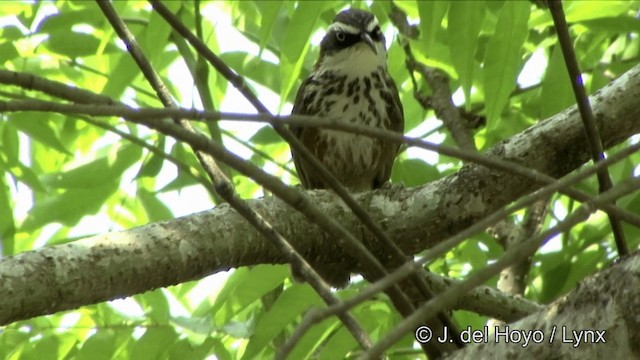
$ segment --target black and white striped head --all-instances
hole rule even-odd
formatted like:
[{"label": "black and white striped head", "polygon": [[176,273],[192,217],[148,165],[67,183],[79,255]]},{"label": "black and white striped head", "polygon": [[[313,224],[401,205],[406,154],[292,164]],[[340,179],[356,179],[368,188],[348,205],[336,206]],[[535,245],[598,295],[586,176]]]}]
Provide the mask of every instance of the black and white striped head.
[{"label": "black and white striped head", "polygon": [[329,27],[321,43],[320,58],[316,66],[320,68],[343,69],[347,71],[351,69],[367,71],[371,68],[375,69],[379,66],[386,66],[386,54],[385,39],[377,20],[373,14],[367,11],[351,8],[338,13]]}]

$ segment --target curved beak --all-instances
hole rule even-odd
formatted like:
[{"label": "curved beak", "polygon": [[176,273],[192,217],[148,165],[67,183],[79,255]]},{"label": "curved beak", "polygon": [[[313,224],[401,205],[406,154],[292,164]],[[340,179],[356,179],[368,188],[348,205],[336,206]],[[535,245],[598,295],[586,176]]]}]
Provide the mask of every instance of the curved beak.
[{"label": "curved beak", "polygon": [[374,42],[368,33],[364,32],[361,35],[361,41],[365,43],[368,47],[369,46],[372,51],[377,55],[377,50],[376,46]]}]

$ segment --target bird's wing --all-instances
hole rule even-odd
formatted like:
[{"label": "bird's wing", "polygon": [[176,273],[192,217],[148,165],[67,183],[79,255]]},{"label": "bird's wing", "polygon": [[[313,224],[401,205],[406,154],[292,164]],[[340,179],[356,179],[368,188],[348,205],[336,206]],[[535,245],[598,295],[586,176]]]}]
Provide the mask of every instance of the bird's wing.
[{"label": "bird's wing", "polygon": [[[305,97],[307,96],[306,87],[314,81],[311,76],[303,81],[303,82],[298,90],[292,111],[292,115],[308,115],[308,105],[309,99]],[[292,147],[291,149],[292,159],[293,159],[297,174],[303,187],[309,189],[307,188],[316,187],[311,184],[303,165],[300,157]],[[288,127],[294,135],[303,143],[305,137],[311,136],[317,130],[314,128],[308,128],[299,126],[291,125]]]},{"label": "bird's wing", "polygon": [[[389,130],[402,134],[404,133],[404,115],[403,108],[395,82],[389,77],[386,81],[387,85],[391,90],[385,100],[387,103],[387,113],[389,117]],[[393,164],[401,144],[384,141],[383,142],[379,167],[373,182],[373,188],[377,188],[389,180]]]}]

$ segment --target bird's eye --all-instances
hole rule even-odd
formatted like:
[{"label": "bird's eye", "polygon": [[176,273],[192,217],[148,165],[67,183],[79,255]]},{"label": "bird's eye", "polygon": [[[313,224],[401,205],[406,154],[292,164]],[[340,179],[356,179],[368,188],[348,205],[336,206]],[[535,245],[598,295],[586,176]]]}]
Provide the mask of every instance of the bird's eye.
[{"label": "bird's eye", "polygon": [[344,33],[342,32],[336,32],[336,39],[341,42],[345,41],[346,37]]},{"label": "bird's eye", "polygon": [[371,32],[371,38],[376,41],[381,39],[382,35],[381,30],[379,26],[376,26]]}]

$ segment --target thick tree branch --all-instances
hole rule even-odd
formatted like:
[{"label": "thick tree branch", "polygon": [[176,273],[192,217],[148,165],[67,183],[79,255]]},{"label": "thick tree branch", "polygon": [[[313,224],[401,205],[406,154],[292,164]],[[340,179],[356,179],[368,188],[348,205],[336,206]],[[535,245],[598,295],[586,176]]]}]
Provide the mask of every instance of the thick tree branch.
[{"label": "thick tree branch", "polygon": [[[364,358],[376,358],[404,336],[418,328],[423,321],[422,319],[431,317],[437,312],[449,307],[451,303],[458,300],[466,293],[488,280],[506,267],[522,261],[533,254],[536,250],[556,234],[560,232],[568,231],[574,226],[588,219],[595,209],[592,203],[586,203],[578,208],[557,225],[533,237],[528,241],[508,250],[501,258],[487,266],[476,271],[455,286],[449,288],[437,297],[423,305],[410,316],[404,319],[391,331],[371,348],[365,352]],[[613,188],[593,199],[593,203],[603,203],[613,201],[630,194],[640,189],[640,178],[634,177],[617,185]]]},{"label": "thick tree branch", "polygon": [[[400,263],[404,262],[406,258],[401,249],[396,246],[380,227],[354,199],[350,193],[324,165],[302,144],[301,140],[294,136],[289,128],[279,123],[275,122],[271,124],[273,128],[302,158],[307,163],[315,169],[328,188],[334,191],[369,230],[377,240],[387,248],[388,258]],[[214,68],[245,96],[258,112],[266,114],[271,114],[253,92],[247,87],[242,78],[238,75],[194,35],[158,0],[149,0],[155,10],[202,55],[209,61]],[[369,277],[376,279],[388,275],[384,266],[366,248],[361,246],[351,234],[343,231],[329,233],[340,236],[337,240],[343,242],[344,247],[349,249],[350,255],[363,265]],[[403,316],[408,316],[414,309],[401,289],[395,285],[386,291],[395,306]],[[424,283],[420,282],[418,277],[412,276],[417,286],[425,295],[428,291]],[[298,210],[309,214],[312,204],[302,207],[298,207]],[[334,284],[343,285],[348,280],[348,276],[345,280],[335,281]],[[325,215],[317,213],[315,217],[321,217]],[[332,223],[327,218],[324,223]],[[360,247],[361,251],[353,251]],[[341,230],[338,225],[336,230]]]},{"label": "thick tree branch", "polygon": [[[221,120],[279,122],[301,126],[312,126],[338,130],[407,144],[480,165],[496,171],[510,173],[537,183],[546,184],[553,184],[556,179],[524,164],[520,164],[500,158],[474,152],[467,152],[458,148],[435,144],[416,138],[403,136],[393,132],[349,123],[343,123],[336,119],[320,119],[312,116],[294,115],[281,117],[268,115],[212,112],[182,109],[159,109],[155,108],[139,109],[134,109],[121,105],[98,106],[77,104],[65,104],[36,100],[26,100],[20,101],[0,102],[0,112],[39,111],[72,115],[120,116],[138,123],[145,124],[154,129],[160,126],[152,121],[172,117],[214,121]],[[177,133],[174,128],[161,127],[160,131],[175,137],[184,142],[201,147],[211,146],[210,140],[197,134],[181,132]],[[601,210],[610,213],[614,213],[626,222],[640,227],[640,216],[609,204],[603,204]],[[575,200],[588,202],[591,196],[583,191],[564,186],[556,188],[559,192]],[[257,168],[249,169],[243,165],[245,175],[255,179],[260,174],[265,175],[264,171]],[[0,70],[0,82],[2,82],[2,70]],[[280,185],[280,180],[274,179]]]},{"label": "thick tree branch", "polygon": [[[68,244],[20,254],[0,260],[0,324],[124,296],[201,277],[227,268],[262,263],[285,263],[284,256],[245,223],[243,219],[225,204],[213,210],[166,222],[152,224],[123,232],[106,234]],[[406,253],[414,253],[428,247],[466,227],[502,206],[539,187],[535,182],[476,165],[467,165],[457,173],[419,188],[405,189],[386,189],[359,195],[357,199],[385,229]],[[489,151],[490,155],[531,167],[554,177],[564,176],[588,160],[589,155],[579,114],[573,107],[499,144]],[[640,108],[636,105],[640,94],[640,65],[592,96],[592,102],[605,147],[610,147],[640,131]],[[309,226],[306,218],[273,197],[251,201],[250,205],[305,254],[314,254],[315,258],[331,260],[342,251],[335,239],[328,239],[326,233],[316,226]],[[361,224],[331,192],[311,191],[311,200],[325,213],[353,233],[362,233]]]},{"label": "thick tree branch", "polygon": [[[532,337],[525,347],[525,341],[509,341],[491,329],[487,329],[487,341],[451,354],[447,359],[481,359],[485,358],[552,359],[577,358],[586,359],[631,359],[640,357],[640,319],[637,315],[640,311],[640,257],[636,253],[621,262],[583,281],[569,294],[557,300],[542,310],[502,329],[502,334],[522,331]],[[492,354],[488,356],[478,356],[482,354]],[[478,352],[481,347],[484,352]]]}]

